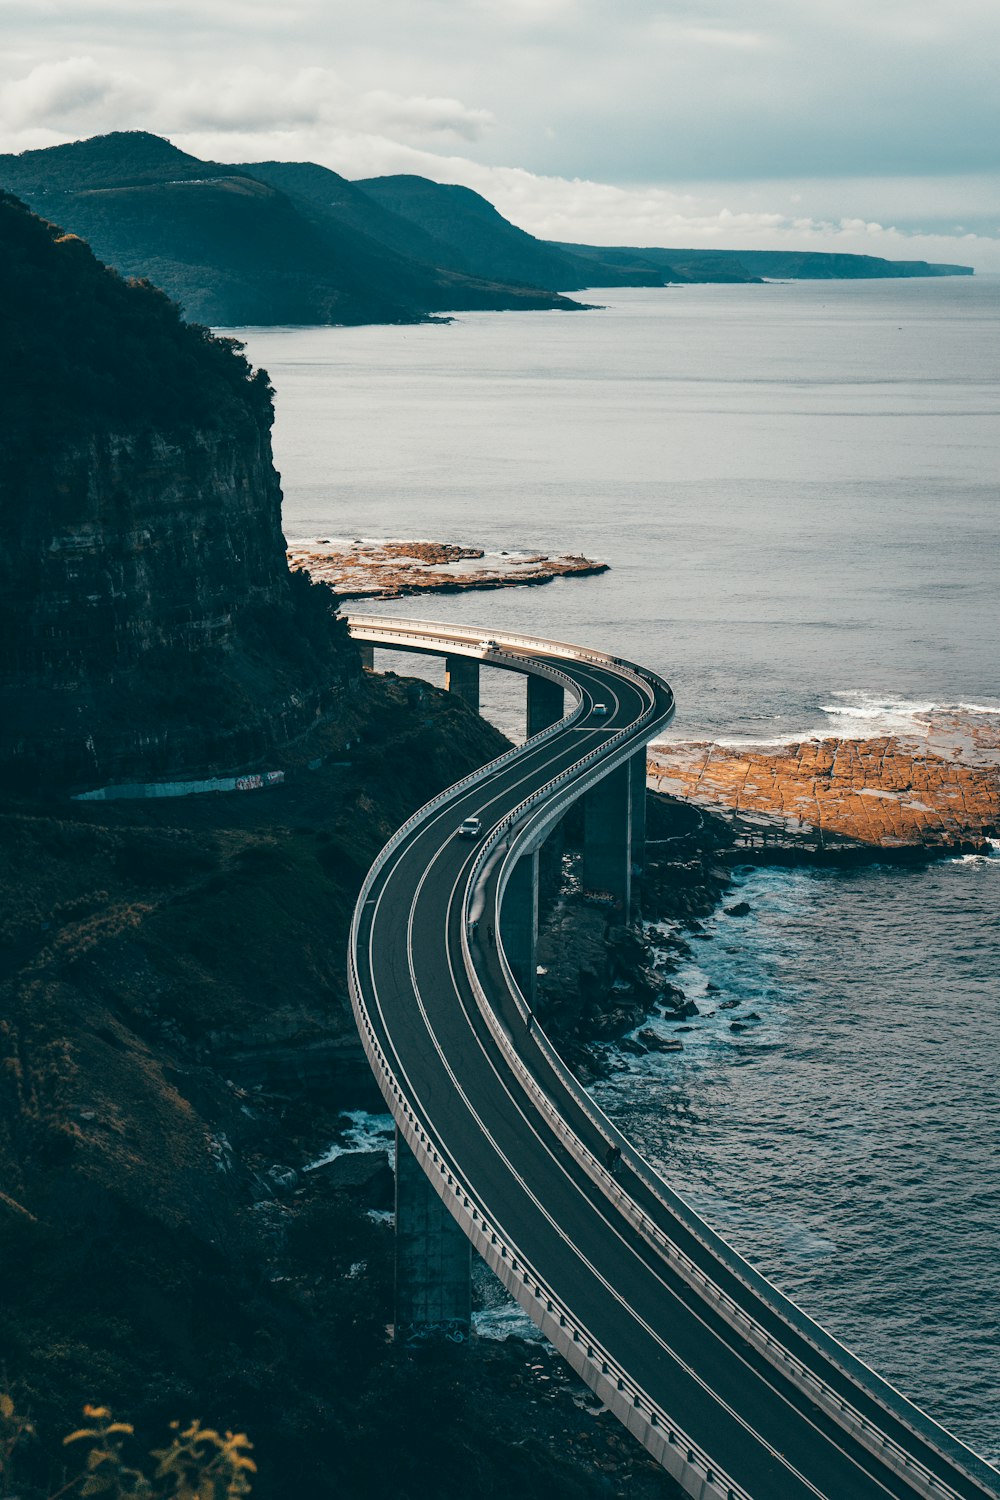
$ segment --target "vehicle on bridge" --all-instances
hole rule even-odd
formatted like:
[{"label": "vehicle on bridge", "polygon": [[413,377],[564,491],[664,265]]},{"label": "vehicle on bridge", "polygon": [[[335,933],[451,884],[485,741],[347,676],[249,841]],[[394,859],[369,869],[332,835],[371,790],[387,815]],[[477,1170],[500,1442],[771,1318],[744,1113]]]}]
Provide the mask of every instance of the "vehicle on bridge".
[{"label": "vehicle on bridge", "polygon": [[[561,1355],[692,1500],[1000,1500],[1000,1474],[854,1356],[749,1264],[624,1137],[560,1056],[534,1012],[540,851],[549,832],[576,802],[584,800],[582,888],[620,928],[631,918],[632,878],[641,867],[644,831],[633,802],[645,779],[645,747],[673,716],[673,692],[657,674],[593,650],[507,633],[493,665],[560,684],[575,706],[431,800],[396,831],[365,878],[353,918],[347,975],[362,1043],[397,1126],[396,1327],[470,1327],[470,1242]],[[388,617],[350,616],[352,634],[381,646],[468,657],[483,649],[481,629]],[[475,852],[455,847],[455,836],[480,842]]]}]

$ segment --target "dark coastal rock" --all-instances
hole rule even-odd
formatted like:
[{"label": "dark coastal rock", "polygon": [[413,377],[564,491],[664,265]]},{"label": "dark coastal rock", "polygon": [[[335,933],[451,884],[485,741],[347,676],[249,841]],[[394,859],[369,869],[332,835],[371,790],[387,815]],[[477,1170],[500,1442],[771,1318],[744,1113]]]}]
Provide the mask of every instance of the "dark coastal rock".
[{"label": "dark coastal rock", "polygon": [[748,1028],[745,1022],[737,1020],[730,1023],[730,1032],[739,1033],[746,1031]]},{"label": "dark coastal rock", "polygon": [[373,1206],[390,1206],[392,1202],[394,1179],[386,1150],[346,1152],[311,1170],[310,1177],[315,1173],[325,1186],[341,1191],[364,1195],[367,1203],[369,1197]]},{"label": "dark coastal rock", "polygon": [[732,917],[743,917],[749,915],[751,911],[749,903],[745,901],[741,901],[733,905],[725,907],[724,910],[726,914]]},{"label": "dark coastal rock", "polygon": [[683,1004],[672,1010],[664,1013],[664,1019],[671,1021],[685,1020],[696,1017],[700,1014],[697,1004],[691,1000],[686,1000]]},{"label": "dark coastal rock", "polygon": [[673,984],[661,985],[658,998],[661,1004],[668,1009],[674,1009],[685,1004],[687,997],[683,989]]},{"label": "dark coastal rock", "polygon": [[278,1164],[274,1164],[266,1170],[265,1177],[275,1192],[282,1193],[288,1193],[294,1190],[298,1182],[298,1175],[293,1168]]},{"label": "dark coastal rock", "polygon": [[675,1039],[662,1037],[650,1028],[645,1028],[638,1033],[638,1038],[643,1044],[647,1051],[652,1052],[666,1053],[681,1050],[682,1044]]}]

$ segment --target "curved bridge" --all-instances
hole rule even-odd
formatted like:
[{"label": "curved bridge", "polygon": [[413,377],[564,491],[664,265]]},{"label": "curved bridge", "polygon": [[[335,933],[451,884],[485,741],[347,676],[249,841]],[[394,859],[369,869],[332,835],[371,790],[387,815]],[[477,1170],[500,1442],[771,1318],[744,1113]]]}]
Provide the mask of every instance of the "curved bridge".
[{"label": "curved bridge", "polygon": [[[569,805],[586,792],[594,802],[593,858],[614,876],[624,861],[610,849],[609,808],[641,839],[645,744],[673,715],[673,693],[654,673],[595,652],[548,641],[387,617],[350,616],[351,634],[367,645],[445,655],[458,679],[463,659],[526,674],[538,685],[546,725],[526,742],[442,793],[397,831],[368,874],[355,910],[349,953],[349,985],[362,1040],[402,1140],[452,1218],[553,1345],[656,1459],[698,1500],[913,1500],[982,1500],[1000,1495],[1000,1475],[849,1353],[758,1274],[659,1177],[591,1100],[557,1055],[532,1016],[538,847]],[[479,841],[456,838],[460,822],[471,815],[482,819]],[[619,910],[627,918],[631,857],[627,837]],[[552,707],[559,689],[573,701],[564,718]],[[605,1167],[611,1145],[623,1153],[613,1175]],[[642,766],[642,797],[630,798]],[[618,789],[601,810],[602,787]]]}]

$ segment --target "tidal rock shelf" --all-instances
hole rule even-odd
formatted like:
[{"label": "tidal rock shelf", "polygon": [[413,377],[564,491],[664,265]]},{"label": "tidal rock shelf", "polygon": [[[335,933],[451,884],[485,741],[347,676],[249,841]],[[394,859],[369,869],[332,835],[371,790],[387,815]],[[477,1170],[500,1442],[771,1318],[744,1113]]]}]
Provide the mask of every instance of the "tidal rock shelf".
[{"label": "tidal rock shelf", "polygon": [[653,786],[727,818],[743,847],[799,848],[818,851],[849,847],[904,852],[948,853],[986,846],[1000,832],[1000,715],[971,713],[928,721],[926,737],[884,736],[868,739],[813,739],[776,747],[733,747],[702,743],[653,746],[647,765]]},{"label": "tidal rock shelf", "polygon": [[482,548],[425,540],[331,539],[294,541],[289,545],[288,558],[291,569],[308,571],[313,579],[332,585],[340,598],[390,599],[423,592],[453,592],[546,584],[559,577],[595,575],[607,571],[609,565],[575,555],[550,555],[534,552],[487,552]]}]

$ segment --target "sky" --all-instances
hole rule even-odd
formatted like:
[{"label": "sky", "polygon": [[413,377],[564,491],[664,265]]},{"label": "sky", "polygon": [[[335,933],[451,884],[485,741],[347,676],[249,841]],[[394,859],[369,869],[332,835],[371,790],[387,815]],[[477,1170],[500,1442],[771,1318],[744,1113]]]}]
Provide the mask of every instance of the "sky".
[{"label": "sky", "polygon": [[119,129],[150,129],[199,156],[230,162],[275,159],[318,161],[350,178],[409,171],[476,188],[517,224],[542,237],[599,244],[812,249],[953,261],[1000,273],[1000,4],[995,0],[582,0],[0,0],[0,151],[21,151]]}]

